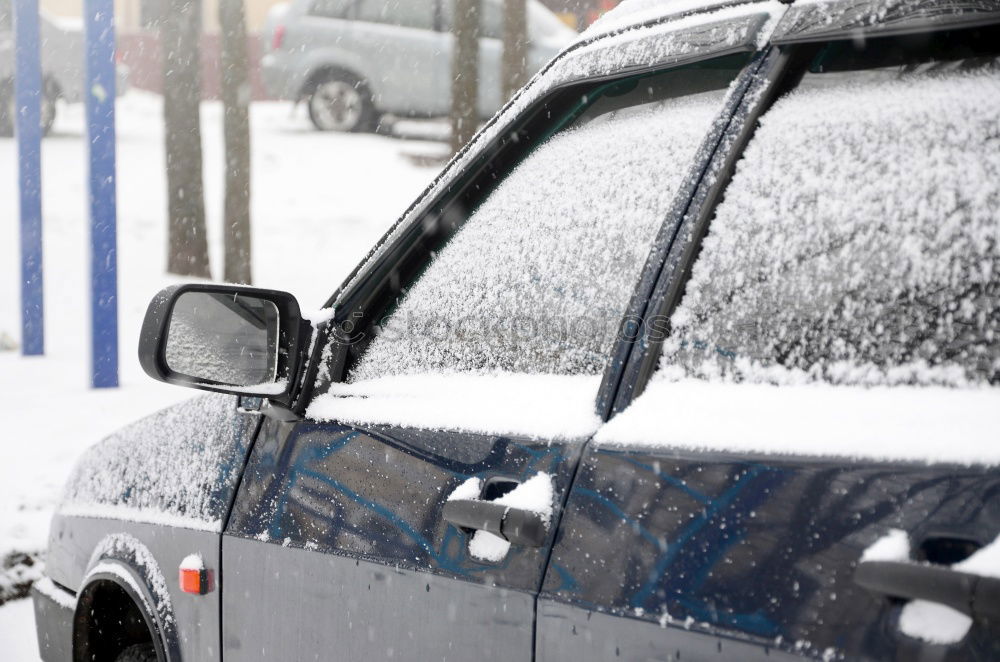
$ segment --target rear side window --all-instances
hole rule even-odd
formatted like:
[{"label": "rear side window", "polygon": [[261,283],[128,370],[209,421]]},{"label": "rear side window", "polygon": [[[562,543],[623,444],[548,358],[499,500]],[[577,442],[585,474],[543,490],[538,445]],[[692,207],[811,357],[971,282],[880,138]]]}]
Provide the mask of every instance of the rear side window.
[{"label": "rear side window", "polygon": [[715,115],[743,58],[729,58],[719,69],[709,65],[618,82],[581,98],[579,108],[562,129],[538,147],[482,202],[408,292],[349,377],[351,381],[417,373],[496,372],[567,375],[597,375],[603,370],[626,306],[654,236]]},{"label": "rear side window", "polygon": [[[501,1],[497,0],[481,0],[479,7],[480,16],[479,25],[479,37],[484,38],[503,39],[503,22]],[[453,29],[454,11],[455,0],[441,0],[442,20],[442,28],[443,32],[449,32]]]},{"label": "rear side window", "polygon": [[872,45],[861,54],[847,44],[830,46],[819,53],[801,83],[772,107],[762,119],[713,220],[680,305],[673,314],[658,379],[696,377],[711,380],[770,383],[819,382],[862,385],[912,384],[957,386],[1000,385],[1000,60],[962,46],[916,62]]},{"label": "rear side window", "polygon": [[362,21],[382,23],[399,26],[431,30],[434,28],[435,0],[361,0],[359,10],[358,19]]},{"label": "rear side window", "polygon": [[310,12],[312,15],[328,18],[347,18],[349,10],[356,0],[314,0]]}]

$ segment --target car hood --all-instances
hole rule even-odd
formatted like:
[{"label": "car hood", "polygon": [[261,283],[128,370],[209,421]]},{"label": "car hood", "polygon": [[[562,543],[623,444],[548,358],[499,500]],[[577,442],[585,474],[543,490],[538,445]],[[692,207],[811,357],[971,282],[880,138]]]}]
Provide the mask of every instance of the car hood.
[{"label": "car hood", "polygon": [[66,516],[97,517],[164,523],[220,531],[259,421],[259,416],[241,412],[236,408],[237,397],[210,394],[170,407],[126,427],[88,449],[79,460],[66,484],[58,514]]}]

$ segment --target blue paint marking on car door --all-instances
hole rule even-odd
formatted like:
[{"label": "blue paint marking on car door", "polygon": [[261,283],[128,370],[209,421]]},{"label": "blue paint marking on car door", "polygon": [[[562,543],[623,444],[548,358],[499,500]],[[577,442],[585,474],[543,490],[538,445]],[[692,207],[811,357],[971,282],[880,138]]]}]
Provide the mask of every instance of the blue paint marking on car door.
[{"label": "blue paint marking on car door", "polygon": [[[481,650],[486,658],[530,659],[533,644],[534,604],[554,534],[551,530],[544,546],[536,548],[513,545],[502,560],[490,563],[473,557],[469,551],[470,534],[443,520],[441,510],[449,494],[469,478],[500,478],[521,483],[543,470],[552,476],[558,503],[567,490],[583,442],[530,441],[506,437],[384,428],[369,430],[306,421],[290,426],[267,422],[255,447],[222,542],[227,577],[223,597],[224,651],[227,659],[300,659],[317,650],[329,651],[326,659],[403,656],[414,646],[427,658],[465,659],[471,649]],[[274,610],[260,610],[259,604],[273,605]]]}]

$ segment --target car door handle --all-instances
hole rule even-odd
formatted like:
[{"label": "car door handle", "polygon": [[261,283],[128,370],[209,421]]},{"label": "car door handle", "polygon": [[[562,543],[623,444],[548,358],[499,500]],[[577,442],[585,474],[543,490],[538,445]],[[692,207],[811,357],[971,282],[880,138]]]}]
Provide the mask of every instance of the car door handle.
[{"label": "car door handle", "polygon": [[545,520],[537,513],[493,502],[476,500],[459,500],[448,501],[444,504],[443,517],[447,522],[462,528],[486,531],[517,545],[539,547],[544,543],[548,532]]},{"label": "car door handle", "polygon": [[908,599],[919,599],[937,603],[950,607],[978,621],[1000,622],[1000,579],[962,572],[947,567],[905,562],[877,561],[866,561],[859,564],[854,575],[855,583],[874,592],[894,597]]}]

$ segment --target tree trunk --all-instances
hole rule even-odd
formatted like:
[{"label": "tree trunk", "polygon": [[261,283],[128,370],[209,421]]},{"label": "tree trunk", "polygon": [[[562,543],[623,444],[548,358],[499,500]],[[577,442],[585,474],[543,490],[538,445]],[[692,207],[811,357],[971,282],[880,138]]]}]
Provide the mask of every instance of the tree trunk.
[{"label": "tree trunk", "polygon": [[242,0],[219,0],[219,21],[221,33],[221,92],[224,116],[225,166],[224,237],[224,280],[233,283],[251,284],[252,280],[250,200],[250,148],[249,117],[250,89],[246,48],[247,40],[244,5]]},{"label": "tree trunk", "polygon": [[454,0],[454,44],[452,66],[451,148],[454,153],[467,143],[474,133],[478,123],[477,102],[478,93],[480,0]]},{"label": "tree trunk", "polygon": [[163,57],[164,116],[168,209],[168,271],[177,274],[210,278],[205,218],[202,170],[202,153],[199,110],[200,100],[200,66],[201,0],[165,0],[166,6],[160,26]]},{"label": "tree trunk", "polygon": [[527,81],[527,64],[528,46],[527,23],[527,0],[504,0],[502,76],[504,100],[509,100]]}]

